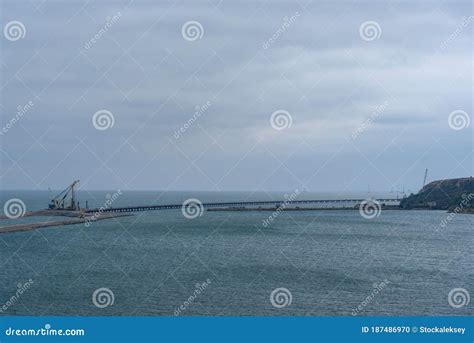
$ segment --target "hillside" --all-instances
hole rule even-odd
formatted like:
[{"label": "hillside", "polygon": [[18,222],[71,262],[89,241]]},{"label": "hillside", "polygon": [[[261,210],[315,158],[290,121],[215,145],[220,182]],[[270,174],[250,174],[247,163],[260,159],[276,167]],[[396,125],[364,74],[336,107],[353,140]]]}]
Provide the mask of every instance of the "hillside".
[{"label": "hillside", "polygon": [[434,181],[428,184],[424,187],[416,194],[412,194],[400,202],[400,207],[406,209],[430,209],[453,210],[457,207],[461,209],[462,212],[472,212],[474,209],[474,178],[470,177],[465,178],[451,179]]}]

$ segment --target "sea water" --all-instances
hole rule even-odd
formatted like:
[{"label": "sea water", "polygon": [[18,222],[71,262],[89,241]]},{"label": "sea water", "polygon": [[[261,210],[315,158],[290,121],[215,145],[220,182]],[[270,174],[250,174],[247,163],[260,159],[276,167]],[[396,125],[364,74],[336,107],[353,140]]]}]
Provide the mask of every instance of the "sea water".
[{"label": "sea water", "polygon": [[[474,293],[474,215],[457,214],[444,226],[448,214],[443,211],[407,211],[382,209],[380,215],[372,219],[363,218],[357,210],[287,211],[223,212],[203,211],[201,215],[191,219],[185,217],[180,210],[138,212],[130,216],[95,222],[88,226],[81,224],[47,228],[30,231],[0,234],[0,315],[291,315],[474,315],[473,302],[460,307],[453,306],[452,291],[459,288]],[[286,198],[283,193],[201,192],[123,192],[114,200],[113,207],[149,204],[181,203],[190,197],[203,201],[272,200]],[[22,199],[28,211],[46,208],[52,193],[39,191],[10,191],[1,193],[1,204],[12,198]],[[81,206],[100,207],[117,191],[82,191],[78,195]],[[301,194],[302,198],[330,198],[367,197],[367,194]],[[268,216],[275,216],[269,225],[263,225]],[[10,220],[0,220],[0,226],[12,224]],[[102,302],[97,302],[101,291],[106,293]],[[24,217],[24,221],[38,219]]]}]

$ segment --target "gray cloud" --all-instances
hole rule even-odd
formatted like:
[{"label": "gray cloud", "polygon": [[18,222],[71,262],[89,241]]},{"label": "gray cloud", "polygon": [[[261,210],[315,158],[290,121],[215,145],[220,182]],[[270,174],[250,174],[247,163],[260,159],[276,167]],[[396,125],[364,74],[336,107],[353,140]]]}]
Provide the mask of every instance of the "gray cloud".
[{"label": "gray cloud", "polygon": [[[457,177],[472,173],[472,127],[461,131],[450,130],[447,119],[450,112],[461,108],[472,115],[472,20],[465,27],[459,26],[473,13],[469,2],[324,2],[313,2],[304,6],[291,2],[264,3],[260,2],[236,3],[170,2],[157,4],[145,1],[104,3],[63,3],[55,1],[35,4],[2,2],[2,25],[11,20],[20,20],[27,28],[25,39],[14,42],[2,38],[1,97],[3,127],[14,117],[18,106],[32,101],[36,104],[5,134],[0,136],[0,188],[59,188],[76,178],[84,180],[83,187],[93,189],[129,188],[146,189],[247,189],[286,190],[302,185],[313,190],[365,189],[368,183],[375,189],[417,187],[425,167],[431,168],[433,178]],[[101,109],[111,110],[115,119],[114,128],[97,131],[92,124],[92,114]],[[203,38],[191,43],[181,36],[181,26],[190,19],[200,22],[204,29]],[[270,114],[279,109],[287,110],[292,115],[292,127],[281,132],[270,126]],[[380,38],[367,42],[359,36],[359,26],[370,19],[381,26]],[[172,136],[193,117],[197,106],[203,106],[208,100],[212,105],[177,139]],[[355,140],[350,136],[386,101],[387,106]],[[119,11],[122,16],[87,49],[87,44]],[[296,15],[295,20],[281,31],[284,20]],[[265,49],[263,44],[276,34],[277,38]]]}]

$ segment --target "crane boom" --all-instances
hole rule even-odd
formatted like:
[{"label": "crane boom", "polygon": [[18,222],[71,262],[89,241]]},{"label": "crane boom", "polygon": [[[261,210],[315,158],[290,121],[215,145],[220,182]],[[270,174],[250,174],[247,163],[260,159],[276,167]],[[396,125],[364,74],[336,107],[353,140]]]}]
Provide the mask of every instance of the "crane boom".
[{"label": "crane boom", "polygon": [[428,168],[426,168],[425,171],[423,183],[423,188],[426,184],[428,173]]},{"label": "crane boom", "polygon": [[[54,197],[49,205],[49,209],[60,210],[77,210],[75,191],[75,187],[79,182],[79,180],[75,180],[75,181],[62,191]],[[69,195],[70,195],[70,201],[69,206],[66,202]]]}]

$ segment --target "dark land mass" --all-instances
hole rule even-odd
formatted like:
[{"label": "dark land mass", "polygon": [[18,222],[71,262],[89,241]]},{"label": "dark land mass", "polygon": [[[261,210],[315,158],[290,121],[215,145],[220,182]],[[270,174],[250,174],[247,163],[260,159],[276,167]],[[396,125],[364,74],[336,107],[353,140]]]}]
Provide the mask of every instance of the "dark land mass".
[{"label": "dark land mass", "polygon": [[469,177],[465,178],[461,178],[433,181],[426,185],[416,194],[412,194],[406,198],[402,199],[400,204],[400,208],[405,209],[426,209],[447,210],[451,212],[468,213],[474,213],[474,181],[473,177]]}]

